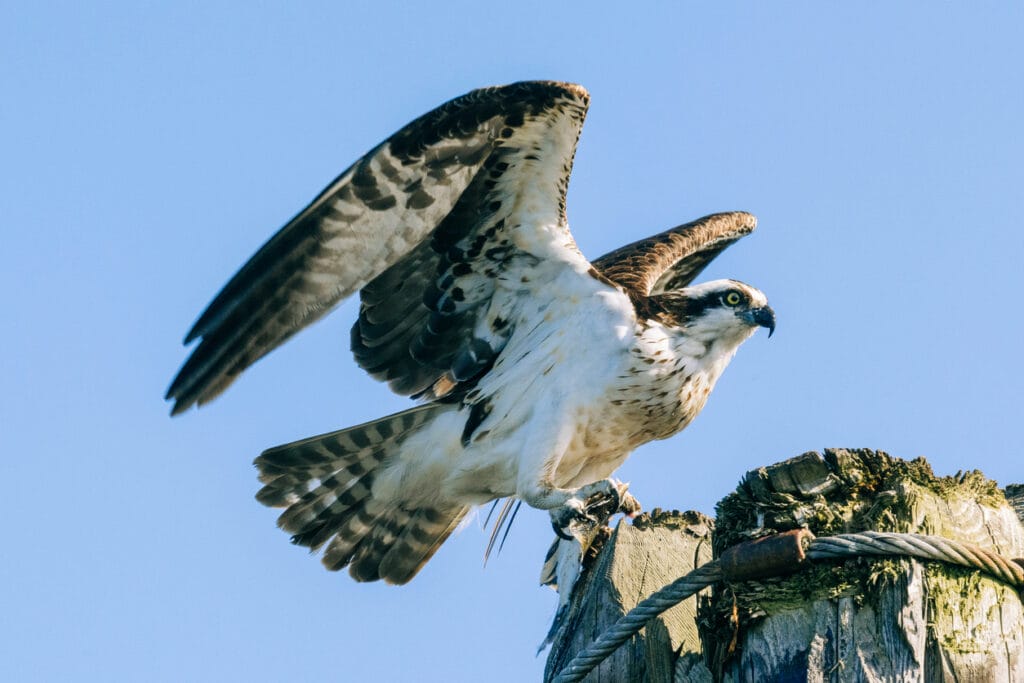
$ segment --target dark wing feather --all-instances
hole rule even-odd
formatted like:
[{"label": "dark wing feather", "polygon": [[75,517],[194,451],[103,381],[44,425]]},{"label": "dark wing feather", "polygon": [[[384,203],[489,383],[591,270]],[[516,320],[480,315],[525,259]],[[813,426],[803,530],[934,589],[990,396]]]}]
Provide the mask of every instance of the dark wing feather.
[{"label": "dark wing feather", "polygon": [[[357,363],[375,377],[387,381],[395,392],[431,399],[457,395],[490,367],[511,335],[515,295],[507,290],[499,294],[499,280],[520,281],[509,273],[528,271],[541,260],[530,251],[543,252],[541,246],[522,248],[513,235],[522,222],[517,214],[523,179],[541,175],[540,169],[529,169],[534,162],[550,166],[551,160],[539,156],[531,162],[532,147],[506,146],[495,151],[433,235],[429,245],[423,245],[362,289],[360,316],[352,330],[352,347]],[[558,182],[545,189],[545,200],[552,211],[551,222],[564,226],[564,183]],[[414,302],[395,288],[400,282],[421,294]],[[558,164],[555,175],[568,177],[568,168]],[[575,140],[574,136],[566,151],[570,162]]]},{"label": "dark wing feather", "polygon": [[593,261],[593,266],[604,276],[634,295],[643,297],[689,285],[704,268],[728,246],[754,230],[757,221],[753,215],[743,212],[731,212],[710,215],[620,248]]},{"label": "dark wing feather", "polygon": [[[437,332],[434,313],[451,314],[443,295],[435,302],[438,312],[420,303],[425,288],[432,287],[437,270],[452,261],[452,254],[438,253],[434,248],[454,241],[443,237],[427,247],[434,229],[444,222],[447,232],[464,238],[481,225],[479,221],[467,227],[448,217],[461,204],[463,217],[475,209],[469,201],[487,196],[496,187],[479,178],[482,168],[494,169],[496,150],[506,151],[565,129],[578,133],[589,98],[580,86],[550,82],[526,82],[474,91],[449,102],[404,127],[349,168],[259,250],[227,284],[193,326],[185,342],[201,339],[167,391],[167,398],[175,401],[173,414],[213,399],[251,364],[330,310],[336,303],[368,283],[368,299],[381,315],[367,314],[368,322],[385,328],[397,319],[406,323],[404,333],[395,326],[383,333],[374,328],[360,341],[367,349],[375,343],[383,348],[382,354],[365,353],[366,363],[406,392],[424,384],[430,374],[395,352],[429,327]],[[564,184],[550,199],[564,221]],[[557,158],[548,162],[571,164],[575,136],[566,162]],[[441,282],[440,289],[452,294],[452,283]],[[477,188],[469,199],[462,198],[469,187]],[[505,186],[505,196],[516,190]]]},{"label": "dark wing feather", "polygon": [[434,251],[430,241],[424,241],[404,258],[366,285],[360,292],[361,302],[360,314],[351,331],[351,347],[357,363],[375,378],[388,382],[396,393],[407,395],[415,394],[429,387],[438,377],[434,368],[425,368],[409,354],[409,341],[425,324],[431,312],[424,303],[422,293],[434,284],[439,256]]}]

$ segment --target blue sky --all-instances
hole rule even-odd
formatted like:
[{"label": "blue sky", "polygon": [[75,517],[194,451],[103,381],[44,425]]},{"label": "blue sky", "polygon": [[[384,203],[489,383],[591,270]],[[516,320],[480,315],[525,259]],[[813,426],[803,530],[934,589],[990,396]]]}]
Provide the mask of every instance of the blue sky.
[{"label": "blue sky", "polygon": [[533,78],[579,81],[593,95],[569,195],[569,217],[580,246],[590,256],[707,213],[741,208],[759,215],[760,229],[716,260],[705,276],[739,278],[766,291],[779,317],[776,336],[757,335],[741,349],[700,418],[683,435],[639,449],[620,472],[646,507],[711,510],[748,469],[826,446],[875,447],[906,458],[926,456],[943,475],[977,467],[1004,485],[1024,480],[1020,459],[1024,136],[1024,55],[1021,4],[878,3],[869,10],[830,3],[646,3],[642,12],[619,4],[519,2],[512,5],[399,3],[10,3],[0,10],[0,220],[3,236],[0,422],[6,446],[0,464],[8,517],[0,566],[0,680],[418,680],[537,680],[544,658],[533,658],[556,604],[554,594],[535,585],[550,534],[544,513],[521,512],[502,554],[481,567],[487,535],[475,524],[447,543],[414,583],[402,588],[361,584],[325,571],[274,527],[275,513],[256,503],[252,458],[268,446],[370,419],[407,405],[358,371],[347,350],[352,302],[255,366],[215,404],[172,420],[161,395],[186,354],[179,341],[208,300],[253,251],[349,163],[410,119],[473,87]]}]

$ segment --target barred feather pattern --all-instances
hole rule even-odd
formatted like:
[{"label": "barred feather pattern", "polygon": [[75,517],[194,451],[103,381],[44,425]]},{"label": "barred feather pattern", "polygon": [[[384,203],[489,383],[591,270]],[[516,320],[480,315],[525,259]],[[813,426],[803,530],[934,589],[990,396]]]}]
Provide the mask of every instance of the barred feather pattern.
[{"label": "barred feather pattern", "polygon": [[266,506],[285,508],[277,524],[291,534],[293,542],[315,551],[326,546],[322,562],[331,571],[349,566],[352,577],[359,581],[384,580],[399,585],[411,580],[455,528],[469,508],[459,505],[408,509],[401,500],[382,499],[373,495],[374,474],[388,462],[406,438],[425,426],[439,412],[448,408],[434,404],[421,406],[365,424],[269,449],[255,460],[263,487],[255,497]]},{"label": "barred feather pattern", "polygon": [[755,217],[745,212],[726,212],[707,216],[624,246],[594,260],[592,264],[600,274],[624,288],[634,299],[686,287],[695,279],[712,260],[729,246],[755,229],[757,222]]},{"label": "barred feather pattern", "polygon": [[[755,217],[741,212],[712,215],[622,247],[591,263],[581,254],[567,226],[565,195],[589,98],[581,86],[551,82],[526,82],[472,91],[414,120],[354,163],[262,247],[221,290],[185,338],[198,343],[166,392],[176,414],[211,400],[249,366],[358,290],[362,305],[350,339],[357,364],[398,393],[433,402],[376,421],[270,449],[255,460],[263,486],[256,498],[266,505],[284,509],[277,522],[300,545],[321,551],[328,569],[347,568],[356,580],[404,583],[413,577],[473,505],[509,495],[543,510],[578,501],[581,489],[608,477],[637,445],[679,432],[700,411],[720,373],[756,325],[774,329],[774,316],[763,293],[731,280],[688,285],[722,250],[754,229]],[[725,297],[743,290],[743,311],[725,307]]]},{"label": "barred feather pattern", "polygon": [[[589,98],[582,86],[552,82],[527,82],[476,90],[448,102],[408,124],[345,170],[261,248],[217,295],[186,336],[185,343],[200,340],[165,394],[174,402],[173,415],[216,398],[245,369],[391,267],[406,274],[428,250],[419,250],[408,264],[401,261],[426,242],[461,201],[460,216],[472,215],[477,200],[514,205],[523,188],[547,176],[529,173],[544,158],[542,167],[562,176],[550,185],[548,206],[559,224],[565,224],[565,192],[572,156]],[[389,357],[367,359],[375,376],[384,375],[401,393],[419,391],[428,371],[399,357],[395,369],[388,366]],[[505,168],[494,155],[524,147],[530,162],[507,176],[502,194],[494,191]],[[424,311],[416,306],[424,291],[407,286],[388,307],[409,308],[421,323]],[[457,225],[449,218],[447,227],[457,232],[472,231],[474,224]],[[554,149],[544,149],[537,141],[554,139]],[[463,200],[464,193],[475,179],[474,190]]]}]

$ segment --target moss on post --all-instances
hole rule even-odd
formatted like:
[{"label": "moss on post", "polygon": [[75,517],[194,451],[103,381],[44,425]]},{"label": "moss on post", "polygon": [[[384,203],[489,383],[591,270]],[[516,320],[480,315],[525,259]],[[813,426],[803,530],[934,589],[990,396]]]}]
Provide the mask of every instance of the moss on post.
[{"label": "moss on post", "polygon": [[[1024,681],[1024,615],[1019,594],[1008,586],[975,571],[938,563],[872,557],[812,564],[789,576],[724,584],[702,597],[695,611],[692,598],[648,626],[584,680],[591,681],[665,681],[682,682],[802,680],[813,681]],[[581,575],[547,661],[547,681],[638,601],[709,558],[707,532],[712,529],[714,556],[742,541],[805,527],[819,537],[868,530],[928,534],[971,543],[1011,558],[1024,557],[1024,486],[1008,487],[1005,493],[977,471],[937,478],[925,460],[902,461],[879,451],[830,449],[822,455],[811,453],[749,472],[735,492],[719,502],[715,524],[694,514],[663,513],[641,516],[632,526],[621,523]]]},{"label": "moss on post", "polygon": [[[720,681],[779,680],[795,674],[802,680],[871,681],[894,680],[1024,680],[1024,617],[1019,596],[1008,586],[968,569],[908,560],[867,558],[817,566],[790,577],[724,586],[702,603],[703,640],[710,667]],[[925,460],[902,461],[879,451],[830,449],[822,456],[812,453],[750,472],[736,492],[719,503],[715,539],[716,551],[751,537],[805,526],[819,536],[870,530],[930,534],[973,543],[1009,557],[1024,556],[1024,529],[996,484],[976,471],[936,478]]]}]

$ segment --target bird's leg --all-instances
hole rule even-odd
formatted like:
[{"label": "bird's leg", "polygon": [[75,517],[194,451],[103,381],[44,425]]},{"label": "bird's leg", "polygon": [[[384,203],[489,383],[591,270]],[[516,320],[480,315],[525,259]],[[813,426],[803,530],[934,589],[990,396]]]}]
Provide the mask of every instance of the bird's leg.
[{"label": "bird's leg", "polygon": [[516,496],[531,506],[539,509],[550,510],[567,505],[582,511],[584,502],[579,498],[577,489],[561,488],[555,485],[555,475],[562,457],[569,446],[572,436],[571,430],[565,428],[564,411],[557,405],[553,405],[532,424],[521,446],[519,457]]},{"label": "bird's leg", "polygon": [[[609,479],[602,480],[577,488],[561,488],[555,485],[555,474],[558,470],[561,459],[569,447],[573,434],[571,429],[566,428],[565,410],[554,404],[543,416],[532,424],[521,446],[518,466],[517,497],[533,507],[550,510],[557,533],[567,527],[570,521],[577,519],[585,523],[596,523],[598,510],[608,509],[607,517],[619,510],[624,501],[628,485]],[[639,509],[635,499],[629,496],[632,505]]]},{"label": "bird's leg", "polygon": [[[549,510],[556,533],[563,538],[572,538],[561,530],[566,529],[573,520],[578,520],[586,524],[593,524],[595,520],[587,514],[585,500],[588,495],[592,495],[596,491],[588,491],[584,494],[583,489],[569,489],[557,487],[545,480],[522,483],[516,495],[529,505],[536,508]],[[593,488],[592,484],[582,488]]]}]

